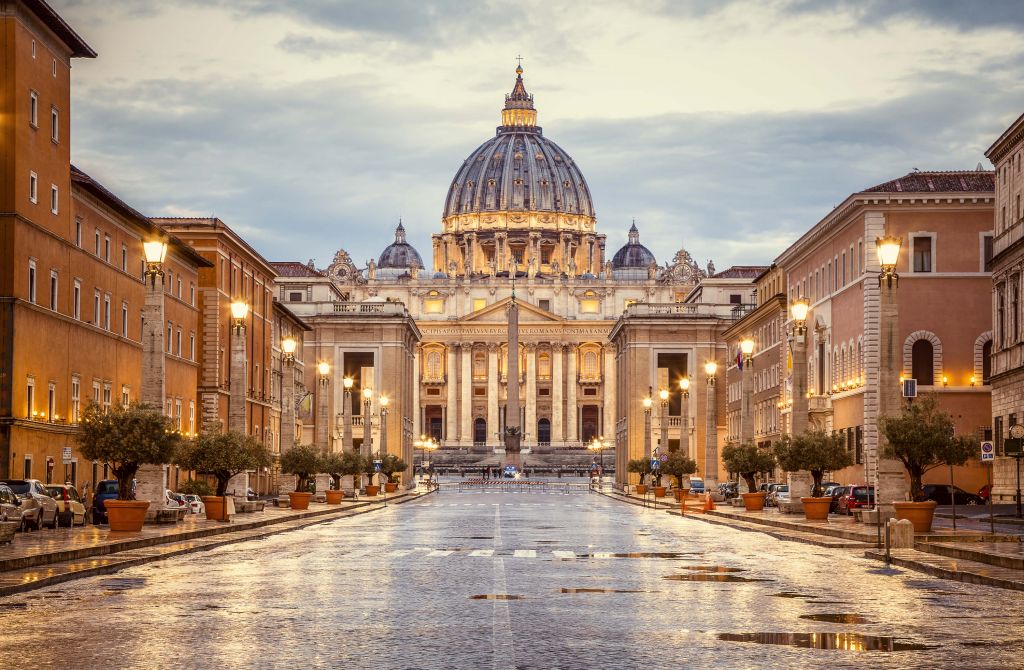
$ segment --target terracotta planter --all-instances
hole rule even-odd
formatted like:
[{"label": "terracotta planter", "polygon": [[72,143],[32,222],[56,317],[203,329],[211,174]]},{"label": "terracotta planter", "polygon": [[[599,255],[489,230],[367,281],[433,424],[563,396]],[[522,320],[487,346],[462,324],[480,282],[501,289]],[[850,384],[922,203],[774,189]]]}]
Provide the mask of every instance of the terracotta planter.
[{"label": "terracotta planter", "polygon": [[217,496],[200,496],[205,506],[205,512],[207,520],[226,520],[225,511],[225,507],[226,501],[225,497]]},{"label": "terracotta planter", "polygon": [[803,506],[806,520],[811,521],[818,521],[827,520],[832,500],[830,497],[801,497],[800,499]]},{"label": "terracotta planter", "polygon": [[292,509],[299,510],[304,510],[308,509],[310,500],[312,498],[312,494],[307,492],[291,492],[288,494],[290,501],[290,505]]},{"label": "terracotta planter", "polygon": [[683,502],[687,497],[689,493],[689,488],[683,488],[681,489],[676,489],[675,492],[676,502]]},{"label": "terracotta planter", "polygon": [[366,485],[366,496],[377,496],[380,491],[380,487],[373,485]]},{"label": "terracotta planter", "polygon": [[896,518],[900,520],[907,519],[911,521],[913,525],[915,533],[925,533],[930,532],[934,515],[934,512],[937,505],[936,501],[912,502],[893,502]]},{"label": "terracotta planter", "polygon": [[665,497],[667,492],[667,488],[662,486],[656,486],[653,488],[655,497]]},{"label": "terracotta planter", "polygon": [[148,509],[150,505],[149,501],[133,501],[109,500],[104,502],[107,514],[110,530],[116,532],[138,532],[142,529]]},{"label": "terracotta planter", "polygon": [[648,486],[640,484],[642,485],[636,485],[636,493],[639,495],[646,495]]},{"label": "terracotta planter", "polygon": [[386,482],[385,485],[385,493],[393,493],[397,491],[398,485],[397,483]]},{"label": "terracotta planter", "polygon": [[746,511],[761,511],[764,507],[764,493],[757,492],[753,493],[741,493]]},{"label": "terracotta planter", "polygon": [[345,493],[341,490],[332,490],[326,490],[326,500],[327,504],[332,504],[336,505],[341,503]]}]

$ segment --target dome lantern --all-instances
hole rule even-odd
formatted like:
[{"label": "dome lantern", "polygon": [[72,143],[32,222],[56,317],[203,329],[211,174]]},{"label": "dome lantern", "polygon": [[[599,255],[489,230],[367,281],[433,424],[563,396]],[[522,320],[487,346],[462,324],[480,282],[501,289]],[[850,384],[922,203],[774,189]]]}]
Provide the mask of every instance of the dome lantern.
[{"label": "dome lantern", "polygon": [[512,92],[505,96],[505,105],[502,111],[502,126],[507,129],[529,131],[537,129],[537,113],[533,104],[533,96],[526,91],[522,76],[523,70],[520,64],[516,69],[517,77]]}]

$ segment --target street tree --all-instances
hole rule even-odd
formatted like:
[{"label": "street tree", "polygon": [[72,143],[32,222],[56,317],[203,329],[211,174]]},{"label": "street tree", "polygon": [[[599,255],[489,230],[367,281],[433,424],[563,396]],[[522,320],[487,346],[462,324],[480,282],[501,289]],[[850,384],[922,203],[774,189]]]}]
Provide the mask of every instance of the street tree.
[{"label": "street tree", "polygon": [[964,465],[973,454],[975,447],[974,442],[968,438],[954,435],[955,425],[951,416],[939,407],[937,396],[931,393],[919,396],[916,401],[904,407],[899,415],[883,417],[879,423],[887,439],[881,455],[885,458],[895,458],[902,462],[910,478],[910,500],[918,501],[924,499],[922,479],[925,473],[938,466]]},{"label": "street tree", "polygon": [[321,471],[322,457],[322,450],[312,445],[304,445],[300,444],[292,447],[280,455],[280,466],[282,473],[295,475],[297,479],[296,491],[307,492],[311,478]]},{"label": "street tree", "polygon": [[181,441],[181,435],[174,430],[173,420],[156,408],[140,404],[132,404],[126,407],[115,405],[106,410],[92,401],[84,409],[80,433],[77,438],[82,455],[88,460],[107,463],[118,482],[118,500],[134,500],[132,484],[139,468],[147,464],[163,464],[172,462]]},{"label": "street tree", "polygon": [[755,477],[757,473],[771,471],[775,465],[775,458],[770,451],[759,448],[751,442],[746,442],[741,444],[732,442],[727,444],[722,451],[722,461],[729,472],[739,474],[745,481],[750,493],[755,492],[756,484]]},{"label": "street tree", "polygon": [[331,476],[335,490],[341,490],[341,477],[349,475],[356,475],[360,473],[362,460],[358,453],[350,451],[351,452],[329,452],[323,454],[321,464],[319,469]]},{"label": "street tree", "polygon": [[211,476],[216,479],[215,496],[225,496],[230,478],[243,473],[261,467],[269,466],[272,462],[270,452],[253,436],[236,431],[219,432],[219,426],[211,426],[211,430],[205,430],[190,440],[186,441],[175,459],[175,463],[184,469]]},{"label": "street tree", "polygon": [[833,472],[852,465],[853,460],[841,436],[818,430],[812,430],[791,437],[787,435],[772,446],[772,450],[779,466],[788,473],[804,470],[809,471],[813,479],[812,497],[819,497],[823,494],[821,484],[825,472]]},{"label": "street tree", "polygon": [[673,452],[669,453],[667,462],[662,463],[661,469],[664,474],[676,477],[679,488],[684,488],[684,479],[697,472],[698,467],[696,461],[687,457],[683,451],[678,450]]}]

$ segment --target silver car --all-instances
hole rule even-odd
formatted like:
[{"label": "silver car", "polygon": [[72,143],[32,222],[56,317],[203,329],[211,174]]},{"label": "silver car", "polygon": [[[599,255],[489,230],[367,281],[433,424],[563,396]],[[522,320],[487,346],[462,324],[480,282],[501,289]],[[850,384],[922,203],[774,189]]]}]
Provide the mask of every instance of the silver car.
[{"label": "silver car", "polygon": [[4,479],[0,483],[7,485],[21,501],[22,517],[22,530],[38,530],[44,526],[56,529],[58,521],[58,505],[48,494],[46,489],[42,483],[34,479]]},{"label": "silver car", "polygon": [[8,485],[0,484],[0,522],[11,522],[18,523],[20,529],[22,522],[22,514],[21,501]]}]

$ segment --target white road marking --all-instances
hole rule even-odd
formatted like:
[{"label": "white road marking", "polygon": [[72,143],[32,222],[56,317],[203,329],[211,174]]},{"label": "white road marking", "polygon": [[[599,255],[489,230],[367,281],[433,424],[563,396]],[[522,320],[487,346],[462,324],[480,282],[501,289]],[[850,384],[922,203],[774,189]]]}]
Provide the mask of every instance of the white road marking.
[{"label": "white road marking", "polygon": [[515,550],[514,557],[521,558],[534,558],[537,556],[537,552],[534,550],[523,550]]},{"label": "white road marking", "polygon": [[471,557],[490,557],[494,555],[494,549],[480,549],[472,551],[468,555]]},{"label": "white road marking", "polygon": [[593,552],[593,558],[602,559],[609,559],[613,558],[613,554],[609,552]]},{"label": "white road marking", "polygon": [[552,551],[554,556],[559,559],[575,559],[576,557],[575,552],[565,551]]},{"label": "white road marking", "polygon": [[446,557],[452,554],[454,550],[433,550],[425,556],[429,557]]},{"label": "white road marking", "polygon": [[405,549],[401,550],[394,550],[387,554],[391,557],[402,557],[410,554],[414,551],[411,549]]},{"label": "white road marking", "polygon": [[[492,616],[492,667],[496,670],[515,670],[516,666],[510,616],[510,611],[508,601],[495,599],[493,603]],[[498,594],[508,593],[507,579],[503,559],[496,556],[493,562],[493,593]],[[494,529],[493,542],[495,547],[501,547],[501,523],[500,506],[495,508]]]}]

